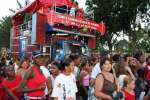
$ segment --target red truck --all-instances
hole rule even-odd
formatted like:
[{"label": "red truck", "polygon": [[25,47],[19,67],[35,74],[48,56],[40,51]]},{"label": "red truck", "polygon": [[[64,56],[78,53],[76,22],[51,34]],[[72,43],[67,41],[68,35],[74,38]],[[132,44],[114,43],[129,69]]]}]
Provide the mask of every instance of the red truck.
[{"label": "red truck", "polygon": [[[41,50],[46,53],[44,54],[49,56],[52,58],[58,58],[58,54],[63,60],[63,58],[66,54],[75,53],[80,53],[84,55],[89,55],[89,49],[91,49],[95,48],[96,44],[96,40],[95,33],[98,32],[102,34],[100,35],[104,35],[105,31],[105,25],[103,22],[99,23],[97,23],[92,20],[88,20],[84,17],[84,13],[83,9],[80,9],[77,5],[73,3],[69,0],[35,0],[35,1],[28,5],[18,11],[11,17],[13,26],[12,28],[11,37],[11,51],[14,57],[15,56],[19,56],[22,58],[26,56],[31,57],[32,52],[36,50]],[[26,14],[31,14],[31,20],[27,21],[25,20]]]}]

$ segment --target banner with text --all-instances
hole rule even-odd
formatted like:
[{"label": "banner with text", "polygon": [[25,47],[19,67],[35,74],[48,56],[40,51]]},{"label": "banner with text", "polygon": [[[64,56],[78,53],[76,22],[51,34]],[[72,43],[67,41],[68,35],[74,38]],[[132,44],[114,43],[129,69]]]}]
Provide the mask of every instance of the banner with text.
[{"label": "banner with text", "polygon": [[50,12],[48,15],[47,19],[49,24],[52,25],[54,25],[56,23],[61,23],[65,25],[76,26],[80,28],[86,28],[94,30],[96,30],[102,34],[100,35],[104,35],[105,33],[105,24],[103,22],[99,23],[99,24],[95,22],[90,20],[86,20],[82,18],[78,17],[73,17],[69,15],[65,14],[61,14],[53,12]]}]

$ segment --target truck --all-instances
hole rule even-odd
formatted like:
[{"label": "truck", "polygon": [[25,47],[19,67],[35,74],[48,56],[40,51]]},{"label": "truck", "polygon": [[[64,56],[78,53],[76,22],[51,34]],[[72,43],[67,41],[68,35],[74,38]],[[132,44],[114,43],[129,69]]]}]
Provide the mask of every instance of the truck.
[{"label": "truck", "polygon": [[[72,53],[76,53],[89,56],[90,54],[90,50],[95,48],[96,46],[96,37],[95,33],[99,32],[101,36],[105,34],[105,25],[103,22],[97,23],[95,21],[85,18],[83,9],[78,7],[78,5],[69,0],[36,0],[34,1],[18,11],[11,17],[13,28],[12,26],[11,37],[11,52],[13,56],[22,58],[27,57],[31,57],[33,51],[38,50],[42,51],[45,55],[49,56],[52,59],[58,59],[62,60],[65,56]],[[29,21],[25,19],[27,15],[30,15]]]}]

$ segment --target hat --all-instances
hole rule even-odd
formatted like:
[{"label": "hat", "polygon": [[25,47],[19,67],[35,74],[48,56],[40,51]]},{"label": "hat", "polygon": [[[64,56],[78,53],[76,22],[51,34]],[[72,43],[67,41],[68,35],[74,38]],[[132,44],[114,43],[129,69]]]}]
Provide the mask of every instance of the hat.
[{"label": "hat", "polygon": [[35,51],[33,52],[32,53],[32,57],[35,58],[39,56],[44,55],[42,51]]}]

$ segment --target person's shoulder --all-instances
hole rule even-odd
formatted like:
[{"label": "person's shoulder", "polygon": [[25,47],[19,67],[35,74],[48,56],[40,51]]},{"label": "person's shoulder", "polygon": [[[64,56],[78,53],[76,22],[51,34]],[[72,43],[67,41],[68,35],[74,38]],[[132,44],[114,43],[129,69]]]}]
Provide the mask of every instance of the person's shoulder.
[{"label": "person's shoulder", "polygon": [[61,72],[58,76],[56,76],[55,80],[61,79],[65,77],[64,76]]},{"label": "person's shoulder", "polygon": [[95,77],[98,78],[104,78],[103,74],[101,73],[100,73]]},{"label": "person's shoulder", "polygon": [[47,73],[49,73],[49,70],[44,66],[40,66],[40,69],[43,71]]},{"label": "person's shoulder", "polygon": [[75,79],[75,75],[72,73],[70,74],[71,78]]},{"label": "person's shoulder", "polygon": [[60,73],[58,76],[57,75],[54,81],[57,83],[62,83],[64,81],[64,77],[63,74]]}]

